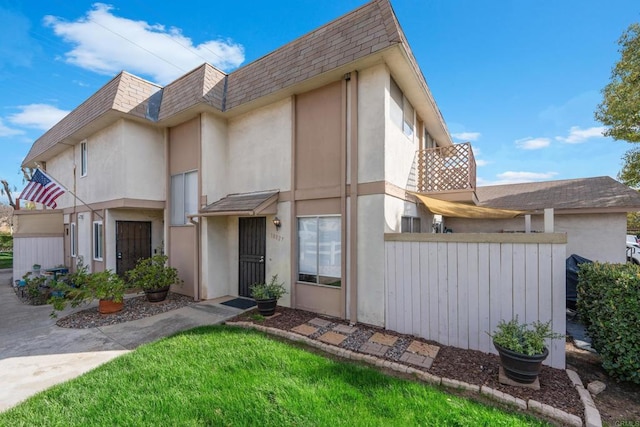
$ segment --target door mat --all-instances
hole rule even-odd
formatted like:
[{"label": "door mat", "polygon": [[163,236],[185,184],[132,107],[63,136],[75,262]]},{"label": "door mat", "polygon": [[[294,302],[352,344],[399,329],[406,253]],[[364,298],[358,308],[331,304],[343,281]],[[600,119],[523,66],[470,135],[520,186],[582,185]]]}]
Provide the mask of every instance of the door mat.
[{"label": "door mat", "polygon": [[241,309],[247,309],[256,306],[255,300],[240,298],[236,298],[225,302],[220,303],[223,305]]}]

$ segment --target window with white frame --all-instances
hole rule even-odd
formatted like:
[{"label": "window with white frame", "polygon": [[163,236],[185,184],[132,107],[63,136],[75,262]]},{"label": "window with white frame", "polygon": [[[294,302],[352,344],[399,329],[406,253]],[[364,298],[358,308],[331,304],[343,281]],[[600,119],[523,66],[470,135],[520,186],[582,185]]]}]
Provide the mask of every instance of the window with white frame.
[{"label": "window with white frame", "polygon": [[97,261],[103,261],[103,225],[102,221],[94,221],[93,224],[93,259]]},{"label": "window with white frame", "polygon": [[76,257],[77,255],[77,250],[76,223],[71,223],[70,226],[70,247],[71,257]]},{"label": "window with white frame", "polygon": [[170,209],[171,225],[183,225],[187,224],[187,215],[194,214],[198,212],[198,203],[197,170],[188,172],[177,174],[171,176],[171,204]]},{"label": "window with white frame", "polygon": [[80,145],[80,154],[81,172],[81,176],[83,177],[87,175],[87,168],[88,156],[87,145],[87,141],[82,141]]},{"label": "window with white frame", "polygon": [[390,118],[408,137],[412,137],[414,132],[415,120],[415,111],[411,104],[405,96],[402,91],[393,78],[391,78],[390,91],[391,98],[390,107]]},{"label": "window with white frame", "polygon": [[421,232],[421,221],[419,217],[405,216],[401,216],[401,233],[417,233]]},{"label": "window with white frame", "polygon": [[298,280],[305,283],[341,287],[341,216],[316,216],[314,217],[298,217]]}]

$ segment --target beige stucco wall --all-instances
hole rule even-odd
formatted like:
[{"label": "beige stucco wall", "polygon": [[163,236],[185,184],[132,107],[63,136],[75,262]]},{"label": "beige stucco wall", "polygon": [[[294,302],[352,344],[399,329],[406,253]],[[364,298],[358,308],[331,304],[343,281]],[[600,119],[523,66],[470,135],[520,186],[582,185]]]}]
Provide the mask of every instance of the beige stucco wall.
[{"label": "beige stucco wall", "polygon": [[[80,144],[71,147],[47,162],[47,172],[55,179],[70,190],[75,192],[79,198],[88,204],[124,198],[155,200],[165,200],[165,181],[166,169],[164,159],[164,146],[162,130],[123,119],[87,137],[87,176],[80,177]],[[70,193],[66,193],[57,200],[59,209],[82,205]],[[74,166],[76,177],[74,186]]]},{"label": "beige stucco wall", "polygon": [[385,154],[384,143],[386,121],[382,119],[385,115],[388,94],[389,74],[385,65],[381,64],[358,72],[358,179],[359,183],[382,181],[384,177]]},{"label": "beige stucco wall", "polygon": [[232,119],[228,124],[228,141],[227,174],[225,180],[217,184],[225,183],[227,187],[227,193],[236,193],[275,189],[283,191],[290,189],[291,185],[291,99],[289,98]]},{"label": "beige stucco wall", "polygon": [[[576,254],[595,261],[619,263],[625,262],[626,258],[625,246],[626,224],[626,214],[622,213],[612,214],[593,214],[555,215],[554,220],[555,231],[567,233],[567,242],[566,255]],[[446,218],[444,222],[446,226],[453,229],[454,233],[461,232],[485,232],[524,231],[524,217],[510,220],[473,220],[453,218]],[[542,215],[534,215],[532,219],[532,231],[544,231],[544,220]]]},{"label": "beige stucco wall", "polygon": [[63,216],[62,212],[32,211],[15,211],[13,218],[13,236],[40,235],[61,235],[64,233]]},{"label": "beige stucco wall", "polygon": [[202,148],[202,166],[201,174],[202,184],[202,194],[206,196],[206,203],[211,203],[227,195],[227,183],[229,170],[228,157],[228,136],[226,120],[220,118],[211,114],[203,114],[201,122]]}]

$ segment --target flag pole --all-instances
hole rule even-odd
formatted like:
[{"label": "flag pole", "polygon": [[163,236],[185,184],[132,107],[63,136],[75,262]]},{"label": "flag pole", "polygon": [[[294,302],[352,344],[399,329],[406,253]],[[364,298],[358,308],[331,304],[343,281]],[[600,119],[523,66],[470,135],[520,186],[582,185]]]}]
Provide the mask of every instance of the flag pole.
[{"label": "flag pole", "polygon": [[79,197],[72,191],[58,181],[58,180],[51,176],[51,174],[45,171],[40,167],[37,168],[40,170],[48,176],[66,191],[69,193],[82,204],[88,208],[91,212],[96,214],[99,217],[104,220],[104,219],[105,218],[92,208]]}]

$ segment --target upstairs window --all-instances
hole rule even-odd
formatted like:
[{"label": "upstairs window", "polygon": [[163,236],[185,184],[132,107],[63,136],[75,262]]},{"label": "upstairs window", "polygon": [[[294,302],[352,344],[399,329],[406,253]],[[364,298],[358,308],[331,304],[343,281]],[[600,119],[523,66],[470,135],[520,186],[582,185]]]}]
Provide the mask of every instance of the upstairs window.
[{"label": "upstairs window", "polygon": [[171,204],[170,208],[171,220],[171,225],[183,225],[187,224],[187,215],[198,213],[198,202],[197,171],[191,171],[171,176]]},{"label": "upstairs window", "polygon": [[412,137],[414,133],[415,119],[415,113],[414,109],[408,100],[404,95],[402,91],[393,78],[391,78],[390,91],[391,98],[390,107],[390,115],[391,121],[395,123],[403,132],[407,137]]},{"label": "upstairs window", "polygon": [[81,176],[83,177],[87,175],[87,166],[88,156],[87,147],[87,143],[88,142],[84,141],[80,143],[80,150]]}]

